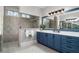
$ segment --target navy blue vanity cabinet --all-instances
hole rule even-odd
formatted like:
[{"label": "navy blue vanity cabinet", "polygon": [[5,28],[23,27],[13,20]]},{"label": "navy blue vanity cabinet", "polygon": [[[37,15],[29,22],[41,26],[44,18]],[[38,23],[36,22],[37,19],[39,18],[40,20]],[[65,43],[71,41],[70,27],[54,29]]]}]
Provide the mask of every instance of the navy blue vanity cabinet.
[{"label": "navy blue vanity cabinet", "polygon": [[44,45],[48,46],[48,33],[38,32],[37,33],[37,39],[38,43],[40,43]]},{"label": "navy blue vanity cabinet", "polygon": [[53,34],[40,32],[37,32],[37,39],[38,43],[40,43],[50,48],[53,48],[54,44],[54,41]]},{"label": "navy blue vanity cabinet", "polygon": [[79,37],[68,36],[64,35],[53,34],[40,32],[37,32],[37,42],[46,46],[50,48],[56,49],[57,51],[65,53],[79,53]]},{"label": "navy blue vanity cabinet", "polygon": [[40,36],[40,32],[37,32],[36,36],[37,40],[37,42],[39,42]]},{"label": "navy blue vanity cabinet", "polygon": [[48,47],[50,48],[54,48],[54,34],[49,34],[48,37]]},{"label": "navy blue vanity cabinet", "polygon": [[43,35],[43,39],[42,42],[43,40],[43,45],[48,46],[46,47],[51,47],[53,44],[52,39],[53,41],[52,36],[52,34],[48,33],[43,33],[42,37]]},{"label": "navy blue vanity cabinet", "polygon": [[43,33],[43,44],[46,46],[48,46],[48,38],[49,34],[47,33]]},{"label": "navy blue vanity cabinet", "polygon": [[79,37],[66,36],[62,36],[62,52],[67,53],[79,53]]},{"label": "navy blue vanity cabinet", "polygon": [[42,44],[43,42],[43,40],[44,36],[43,38],[44,34],[41,32],[37,32],[37,42]]},{"label": "navy blue vanity cabinet", "polygon": [[61,52],[61,44],[62,36],[57,34],[55,34],[54,37],[54,49],[55,49],[60,52]]}]

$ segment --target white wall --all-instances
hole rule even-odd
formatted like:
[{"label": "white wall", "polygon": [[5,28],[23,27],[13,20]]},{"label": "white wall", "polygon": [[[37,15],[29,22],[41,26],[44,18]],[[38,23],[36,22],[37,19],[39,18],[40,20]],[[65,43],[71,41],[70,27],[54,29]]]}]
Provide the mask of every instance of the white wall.
[{"label": "white wall", "polygon": [[39,16],[41,16],[41,9],[37,7],[33,6],[21,6],[19,10],[20,12],[29,14]]},{"label": "white wall", "polygon": [[4,11],[4,7],[2,6],[0,6],[0,33],[3,34],[3,21]]}]

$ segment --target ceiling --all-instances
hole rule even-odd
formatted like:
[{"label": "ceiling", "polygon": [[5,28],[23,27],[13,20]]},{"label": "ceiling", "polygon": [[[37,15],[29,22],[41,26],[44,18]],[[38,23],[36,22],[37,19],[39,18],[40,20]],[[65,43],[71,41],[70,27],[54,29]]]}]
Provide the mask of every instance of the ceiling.
[{"label": "ceiling", "polygon": [[42,9],[49,7],[47,6],[34,6]]},{"label": "ceiling", "polygon": [[54,9],[52,10],[57,10],[63,8],[66,10],[68,10],[72,8],[76,7],[78,6],[34,6],[41,9],[50,8]]}]

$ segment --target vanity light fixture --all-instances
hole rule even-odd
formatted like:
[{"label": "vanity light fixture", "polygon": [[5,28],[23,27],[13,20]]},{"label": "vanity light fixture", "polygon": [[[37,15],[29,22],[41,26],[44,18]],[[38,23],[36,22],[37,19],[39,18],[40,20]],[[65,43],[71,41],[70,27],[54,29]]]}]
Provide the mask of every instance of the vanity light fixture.
[{"label": "vanity light fixture", "polygon": [[61,10],[64,11],[64,9]]},{"label": "vanity light fixture", "polygon": [[58,12],[61,12],[63,10],[58,10]]},{"label": "vanity light fixture", "polygon": [[61,9],[61,13],[65,12],[64,11],[64,9]]},{"label": "vanity light fixture", "polygon": [[64,8],[62,8],[62,9],[54,11],[49,13],[49,15],[53,15],[54,13],[57,14],[59,12],[60,13],[64,11]]},{"label": "vanity light fixture", "polygon": [[50,12],[53,14],[54,14],[54,12]]},{"label": "vanity light fixture", "polygon": [[52,15],[52,13],[49,13],[49,15]]},{"label": "vanity light fixture", "polygon": [[55,13],[58,13],[58,11],[55,11]]}]

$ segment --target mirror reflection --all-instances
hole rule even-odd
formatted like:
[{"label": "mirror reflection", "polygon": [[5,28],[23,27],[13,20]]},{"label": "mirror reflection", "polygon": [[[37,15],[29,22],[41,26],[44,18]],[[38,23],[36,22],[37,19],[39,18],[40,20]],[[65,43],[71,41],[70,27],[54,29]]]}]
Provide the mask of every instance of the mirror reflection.
[{"label": "mirror reflection", "polygon": [[60,16],[60,29],[64,30],[75,31],[79,31],[79,13],[69,13],[71,14],[67,14]]},{"label": "mirror reflection", "polygon": [[57,27],[57,17],[52,17],[50,18],[49,16],[46,16],[42,17],[42,25],[46,27],[43,29],[56,29]]},{"label": "mirror reflection", "polygon": [[75,31],[79,31],[79,14],[78,16],[79,13],[76,14],[74,13],[70,14],[68,14],[60,15],[59,18],[54,16],[55,17],[51,17],[51,18],[48,16],[46,16],[42,17],[42,24],[43,24],[45,28],[43,29],[57,29],[58,27],[58,19],[59,21],[59,29],[64,30]]}]

